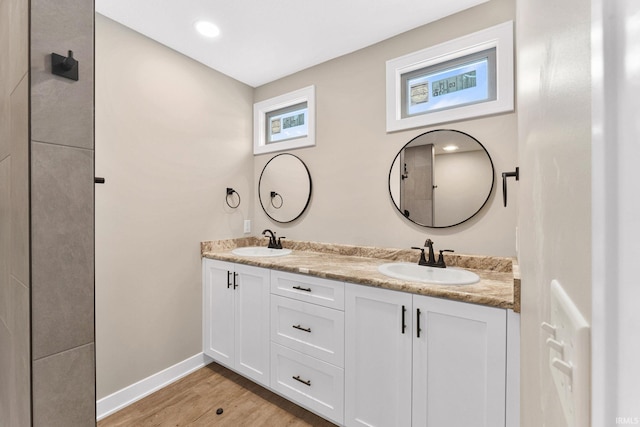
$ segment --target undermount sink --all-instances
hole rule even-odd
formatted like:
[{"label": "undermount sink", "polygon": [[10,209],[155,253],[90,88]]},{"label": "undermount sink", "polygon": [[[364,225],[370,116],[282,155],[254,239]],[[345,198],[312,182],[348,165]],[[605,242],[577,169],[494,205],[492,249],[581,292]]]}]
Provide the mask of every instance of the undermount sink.
[{"label": "undermount sink", "polygon": [[275,257],[288,255],[293,251],[290,249],[277,249],[265,247],[240,247],[232,250],[232,253],[236,255],[250,257]]},{"label": "undermount sink", "polygon": [[442,285],[466,285],[478,282],[480,279],[478,275],[470,271],[454,267],[441,268],[429,267],[420,265],[413,263],[399,262],[382,264],[378,267],[378,271],[387,276],[398,279],[410,281],[414,281]]}]

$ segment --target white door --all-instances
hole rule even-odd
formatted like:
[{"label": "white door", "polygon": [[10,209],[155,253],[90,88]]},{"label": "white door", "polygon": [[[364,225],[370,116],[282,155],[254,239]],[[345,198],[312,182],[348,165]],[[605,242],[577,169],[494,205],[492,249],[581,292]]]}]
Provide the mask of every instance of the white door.
[{"label": "white door", "polygon": [[422,296],[413,295],[414,334],[413,355],[413,426],[427,427],[497,427],[505,425],[506,368],[506,310]]},{"label": "white door", "polygon": [[268,387],[270,374],[269,356],[270,352],[269,345],[270,334],[269,330],[270,308],[269,298],[270,294],[270,271],[262,268],[235,264],[235,277],[230,280],[234,283],[235,291],[235,369],[239,372],[255,381]]},{"label": "white door", "polygon": [[346,284],[345,297],[345,425],[349,426],[398,427],[409,426],[411,422],[411,341],[412,337],[411,308],[412,300],[410,294],[359,285]]},{"label": "white door", "polygon": [[203,337],[204,353],[223,365],[234,368],[234,296],[235,292],[233,286],[233,264],[209,259],[205,259],[203,264],[204,274]]}]

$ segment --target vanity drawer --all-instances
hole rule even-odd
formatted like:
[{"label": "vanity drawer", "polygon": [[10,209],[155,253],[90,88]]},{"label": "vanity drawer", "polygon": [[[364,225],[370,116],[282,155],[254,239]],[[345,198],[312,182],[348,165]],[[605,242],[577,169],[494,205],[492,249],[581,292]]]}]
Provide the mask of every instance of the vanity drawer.
[{"label": "vanity drawer", "polygon": [[344,312],[276,295],[271,295],[271,340],[282,345],[333,364],[340,367],[344,367]]},{"label": "vanity drawer", "polygon": [[309,276],[273,270],[271,272],[271,293],[332,308],[342,310],[344,310],[344,283],[336,281]]},{"label": "vanity drawer", "polygon": [[344,373],[343,369],[271,342],[271,388],[295,402],[339,424],[343,424],[344,416]]}]

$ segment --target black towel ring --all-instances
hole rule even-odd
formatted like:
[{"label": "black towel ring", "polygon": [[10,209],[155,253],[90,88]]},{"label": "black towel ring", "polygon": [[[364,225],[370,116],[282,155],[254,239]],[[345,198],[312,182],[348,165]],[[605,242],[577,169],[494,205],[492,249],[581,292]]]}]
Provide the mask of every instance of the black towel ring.
[{"label": "black towel ring", "polygon": [[[235,209],[236,208],[240,206],[241,200],[239,193],[238,193],[232,188],[227,188],[226,191],[226,204],[230,207]],[[238,199],[237,204],[233,205],[229,202],[230,196],[232,199],[233,194],[237,194],[236,195]]]},{"label": "black towel ring", "polygon": [[[278,193],[274,191],[271,191],[270,194],[271,198],[270,200],[270,204],[276,209],[280,209],[283,205],[283,200],[282,196]],[[279,205],[274,204],[274,198],[275,198],[278,197],[280,198],[280,202]]]}]

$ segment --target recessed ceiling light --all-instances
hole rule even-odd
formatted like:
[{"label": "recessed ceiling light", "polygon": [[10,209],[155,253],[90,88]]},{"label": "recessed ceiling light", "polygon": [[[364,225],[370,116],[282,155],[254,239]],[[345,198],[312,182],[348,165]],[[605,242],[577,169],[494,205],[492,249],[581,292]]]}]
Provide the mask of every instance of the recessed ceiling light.
[{"label": "recessed ceiling light", "polygon": [[206,37],[212,38],[217,37],[220,33],[220,29],[214,24],[210,22],[206,21],[197,21],[194,25],[197,31],[202,35]]},{"label": "recessed ceiling light", "polygon": [[448,152],[455,151],[459,149],[459,147],[455,145],[447,145],[442,148],[443,150]]}]

